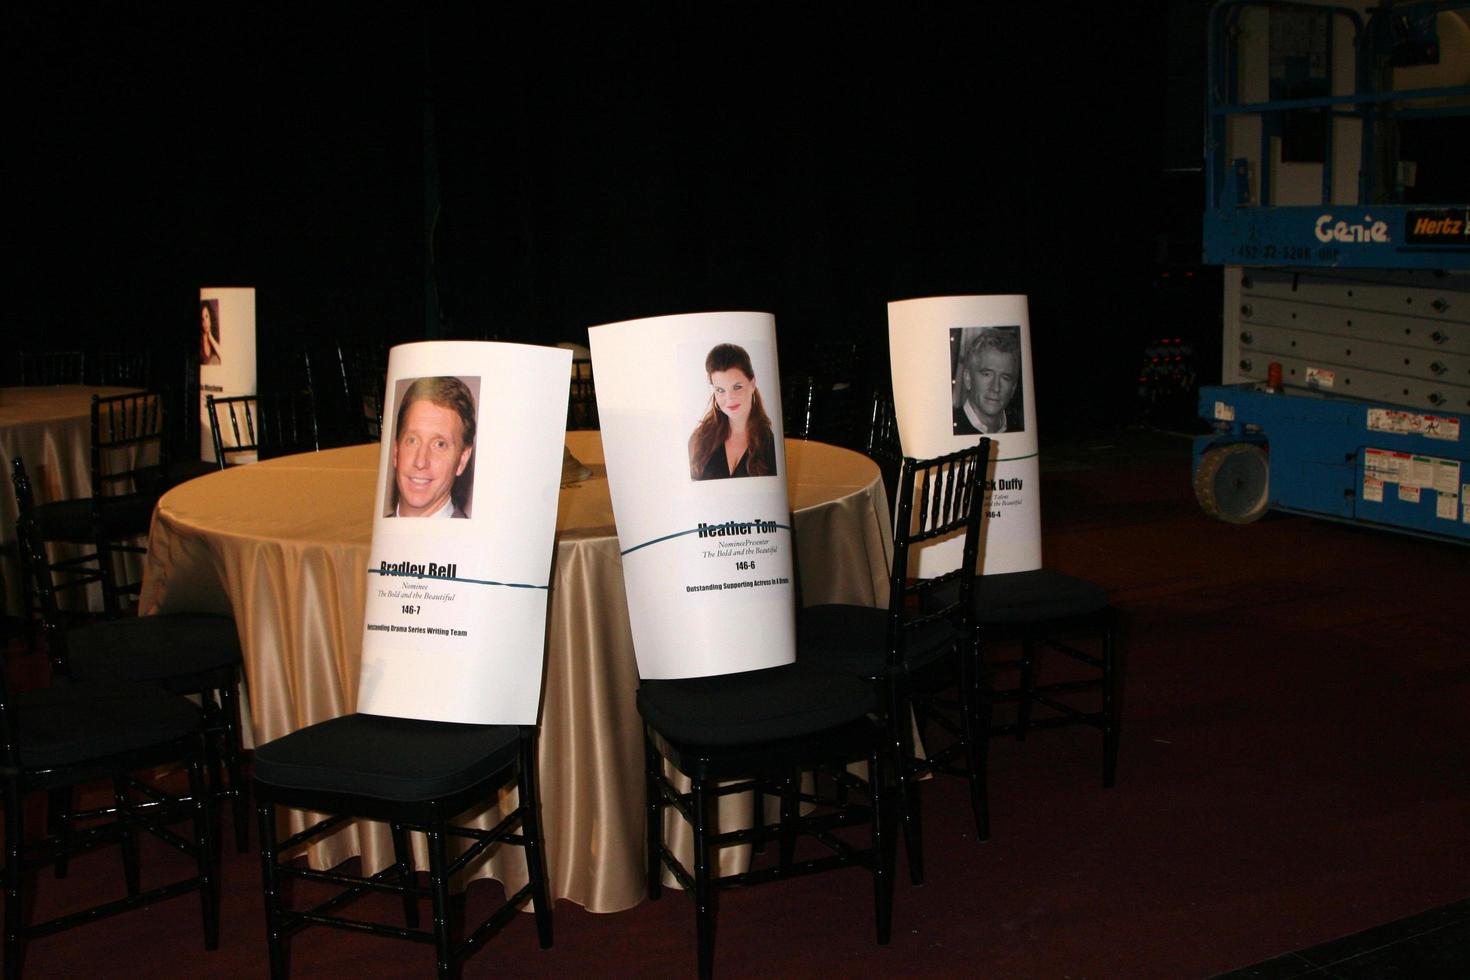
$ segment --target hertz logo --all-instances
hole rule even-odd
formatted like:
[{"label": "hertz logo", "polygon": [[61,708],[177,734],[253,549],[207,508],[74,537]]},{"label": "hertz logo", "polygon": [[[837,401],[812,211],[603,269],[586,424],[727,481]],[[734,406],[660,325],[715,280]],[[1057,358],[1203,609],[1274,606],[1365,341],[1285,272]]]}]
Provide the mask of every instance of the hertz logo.
[{"label": "hertz logo", "polygon": [[1412,235],[1459,236],[1464,234],[1465,221],[1463,219],[1447,217],[1439,219],[1421,216],[1417,218],[1411,231]]},{"label": "hertz logo", "polygon": [[1432,244],[1470,246],[1470,212],[1462,209],[1438,209],[1408,212],[1405,223],[1405,239],[1407,243],[1419,245]]}]

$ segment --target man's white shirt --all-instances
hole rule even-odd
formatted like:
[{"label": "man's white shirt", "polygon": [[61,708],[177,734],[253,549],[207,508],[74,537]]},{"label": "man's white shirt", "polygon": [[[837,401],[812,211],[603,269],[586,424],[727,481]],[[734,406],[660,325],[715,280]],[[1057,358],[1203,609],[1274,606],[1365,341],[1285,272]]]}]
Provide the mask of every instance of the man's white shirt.
[{"label": "man's white shirt", "polygon": [[[438,510],[432,514],[420,516],[431,519],[440,518],[452,518],[454,508],[453,499],[451,498]],[[401,514],[401,502],[395,510],[395,516],[400,517],[406,516]]]}]

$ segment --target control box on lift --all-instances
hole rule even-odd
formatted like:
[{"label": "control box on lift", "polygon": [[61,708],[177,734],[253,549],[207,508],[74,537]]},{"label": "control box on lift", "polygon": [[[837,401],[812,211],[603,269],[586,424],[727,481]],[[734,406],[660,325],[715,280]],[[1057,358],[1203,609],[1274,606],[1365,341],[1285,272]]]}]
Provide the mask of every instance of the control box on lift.
[{"label": "control box on lift", "polygon": [[1284,387],[1274,377],[1266,382],[1204,387],[1200,392],[1200,416],[1210,421],[1215,432],[1195,439],[1193,455],[1194,488],[1202,508],[1210,515],[1232,523],[1249,523],[1273,509],[1376,526],[1470,545],[1470,415],[1413,408],[1337,396],[1320,390]]}]

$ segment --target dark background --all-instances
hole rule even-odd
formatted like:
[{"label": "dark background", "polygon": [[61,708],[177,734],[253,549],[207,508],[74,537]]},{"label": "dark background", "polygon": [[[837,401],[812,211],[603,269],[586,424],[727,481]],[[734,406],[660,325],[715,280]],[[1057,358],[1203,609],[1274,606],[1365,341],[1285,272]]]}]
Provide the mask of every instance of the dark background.
[{"label": "dark background", "polygon": [[453,6],[385,13],[311,4],[286,14],[53,7],[7,12],[7,59],[15,73],[10,169],[13,322],[20,347],[153,346],[156,363],[193,343],[200,285],[255,285],[263,387],[293,363],[297,349],[349,341],[390,343],[433,336],[584,342],[586,326],[630,317],[726,308],[764,309],[776,314],[784,375],[805,369],[829,342],[858,344],[860,374],[886,374],[886,301],[947,293],[1019,292],[1029,294],[1041,425],[1049,432],[1111,426],[1133,413],[1140,353],[1161,328],[1160,268],[1197,263],[1197,233],[1204,4],[1145,3],[1058,10],[936,3],[861,15],[852,4],[621,3],[568,15],[463,11]]}]

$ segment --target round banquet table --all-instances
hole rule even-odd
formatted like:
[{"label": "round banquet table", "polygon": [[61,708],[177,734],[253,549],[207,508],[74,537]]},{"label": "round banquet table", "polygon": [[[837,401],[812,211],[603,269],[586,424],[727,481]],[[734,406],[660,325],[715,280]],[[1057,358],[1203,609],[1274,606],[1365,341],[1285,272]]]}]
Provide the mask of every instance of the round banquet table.
[{"label": "round banquet table", "polygon": [[[378,445],[364,445],[270,460],[207,475],[166,493],[154,516],[139,612],[211,611],[234,615],[243,645],[252,736],[258,743],[354,710],[360,660]],[[638,680],[609,493],[598,432],[567,432],[566,445],[593,475],[560,491],[538,754],[546,859],[553,898],[568,898],[593,911],[619,911],[645,897],[642,725],[633,700]],[[860,454],[819,443],[787,440],[788,493],[794,516],[804,602],[880,605],[887,601],[891,540],[886,500],[877,466]],[[368,874],[391,863],[391,844],[384,826],[358,822],[320,845],[308,856],[314,867],[329,867],[359,853]],[[519,848],[481,871],[515,888],[526,879]],[[292,813],[290,833],[305,827],[304,815]],[[504,813],[514,804],[513,787],[497,806]]]},{"label": "round banquet table", "polygon": [[[17,616],[23,608],[19,569],[15,559],[18,506],[11,477],[11,461],[19,455],[24,461],[38,504],[91,496],[90,435],[91,398],[137,391],[130,387],[62,385],[0,388],[0,457],[6,470],[0,497],[0,571],[4,581],[3,613]],[[101,609],[100,589],[92,585],[88,599],[93,608]],[[51,545],[52,549],[65,549],[66,545]]]}]

